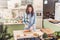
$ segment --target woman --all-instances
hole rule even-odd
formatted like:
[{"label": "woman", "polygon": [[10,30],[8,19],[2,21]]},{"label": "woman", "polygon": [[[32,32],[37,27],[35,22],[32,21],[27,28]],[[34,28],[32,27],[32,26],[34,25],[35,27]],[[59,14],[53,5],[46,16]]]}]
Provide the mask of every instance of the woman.
[{"label": "woman", "polygon": [[27,4],[26,12],[24,16],[24,18],[25,28],[23,29],[28,30],[34,30],[34,32],[36,28],[35,25],[35,15],[33,7],[30,3],[28,6]]}]

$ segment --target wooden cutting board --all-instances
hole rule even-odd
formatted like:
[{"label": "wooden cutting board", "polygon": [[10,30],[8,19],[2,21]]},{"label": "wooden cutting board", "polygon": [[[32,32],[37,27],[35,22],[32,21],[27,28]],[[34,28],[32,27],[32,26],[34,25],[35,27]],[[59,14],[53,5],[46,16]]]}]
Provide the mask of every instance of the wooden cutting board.
[{"label": "wooden cutting board", "polygon": [[47,34],[53,34],[54,32],[54,31],[48,28],[42,28],[41,31]]}]

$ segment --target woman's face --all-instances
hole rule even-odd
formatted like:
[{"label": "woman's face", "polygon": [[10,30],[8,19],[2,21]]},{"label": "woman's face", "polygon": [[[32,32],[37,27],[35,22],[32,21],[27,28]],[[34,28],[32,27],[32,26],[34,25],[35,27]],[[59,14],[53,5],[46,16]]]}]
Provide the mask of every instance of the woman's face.
[{"label": "woman's face", "polygon": [[30,6],[28,9],[29,13],[33,12],[32,11],[32,8]]}]

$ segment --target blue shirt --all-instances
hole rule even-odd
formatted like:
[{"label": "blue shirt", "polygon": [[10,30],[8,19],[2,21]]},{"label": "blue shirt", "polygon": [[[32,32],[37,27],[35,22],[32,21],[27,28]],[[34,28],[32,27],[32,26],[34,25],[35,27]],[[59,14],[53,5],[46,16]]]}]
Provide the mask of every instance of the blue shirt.
[{"label": "blue shirt", "polygon": [[29,27],[25,29],[30,29],[30,26],[31,28],[34,23],[35,25],[35,15],[34,13],[32,17],[31,14],[26,15],[28,14],[24,14],[24,20],[23,20],[25,25],[26,23],[28,26]]}]

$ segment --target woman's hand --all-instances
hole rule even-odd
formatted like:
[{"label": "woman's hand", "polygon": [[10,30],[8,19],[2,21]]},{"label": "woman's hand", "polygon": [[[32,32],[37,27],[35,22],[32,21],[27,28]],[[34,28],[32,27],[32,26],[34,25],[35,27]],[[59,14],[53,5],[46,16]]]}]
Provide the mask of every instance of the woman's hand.
[{"label": "woman's hand", "polygon": [[30,28],[31,31],[33,31],[35,26],[34,27],[34,23]]},{"label": "woman's hand", "polygon": [[30,30],[33,30],[33,27],[31,27]]}]

